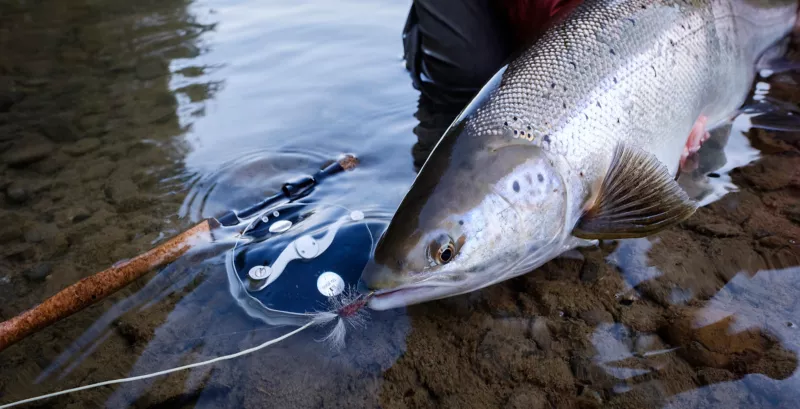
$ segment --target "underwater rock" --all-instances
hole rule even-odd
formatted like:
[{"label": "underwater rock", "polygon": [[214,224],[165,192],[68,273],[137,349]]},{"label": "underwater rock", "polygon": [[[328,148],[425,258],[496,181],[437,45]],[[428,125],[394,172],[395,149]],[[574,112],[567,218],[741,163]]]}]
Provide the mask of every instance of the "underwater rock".
[{"label": "underwater rock", "polygon": [[7,212],[2,212],[0,215],[0,243],[3,243],[15,240],[23,236],[22,230],[17,223],[15,219],[15,214]]},{"label": "underwater rock", "polygon": [[53,145],[42,138],[31,137],[31,139],[26,138],[19,146],[14,146],[5,153],[2,161],[12,167],[23,167],[32,163],[42,160],[52,153],[54,149]]},{"label": "underwater rock", "polygon": [[168,71],[164,61],[157,59],[148,59],[140,62],[135,66],[136,77],[140,80],[151,80],[166,75]]},{"label": "underwater rock", "polygon": [[614,322],[614,318],[608,311],[600,309],[593,309],[595,310],[583,311],[579,314],[579,318],[585,321],[589,326],[595,326],[601,323],[610,323]]},{"label": "underwater rock", "polygon": [[17,203],[18,204],[26,202],[30,197],[30,195],[24,184],[17,182],[12,182],[6,189],[6,195],[9,200],[13,203]]},{"label": "underwater rock", "polygon": [[53,142],[69,142],[79,140],[80,133],[69,118],[63,115],[55,115],[44,120],[40,126],[41,131]]},{"label": "underwater rock", "polygon": [[531,337],[543,351],[548,351],[551,349],[552,342],[552,337],[550,331],[548,327],[546,318],[540,317],[535,319],[531,327]]},{"label": "underwater rock", "polygon": [[512,392],[505,405],[505,409],[549,409],[551,406],[547,399],[546,394],[542,391],[533,387],[525,386],[516,389]]},{"label": "underwater rock", "polygon": [[678,313],[667,327],[663,334],[671,345],[681,345],[685,346],[676,352],[690,364],[697,367],[708,367],[720,369],[731,369],[731,365],[742,355],[746,355],[752,358],[763,356],[767,346],[767,341],[758,330],[749,330],[732,333],[729,328],[733,323],[734,317],[721,315],[725,317],[711,324],[695,328],[695,320],[697,319],[692,311],[688,309]]},{"label": "underwater rock", "polygon": [[642,332],[655,332],[662,324],[662,309],[642,303],[635,303],[629,307],[621,310],[620,317],[620,322],[637,331]]},{"label": "underwater rock", "polygon": [[773,235],[769,235],[758,240],[758,243],[762,246],[769,248],[778,248],[786,246],[790,244],[789,240],[785,238],[779,236]]},{"label": "underwater rock", "polygon": [[28,280],[33,281],[42,281],[46,279],[51,274],[52,270],[52,266],[48,263],[41,263],[29,269],[24,271],[23,274]]},{"label": "underwater rock", "polygon": [[87,209],[82,207],[80,208],[73,209],[69,212],[73,215],[70,220],[74,223],[79,223],[87,219],[91,216],[91,212]]},{"label": "underwater rock", "polygon": [[82,138],[76,142],[63,148],[64,152],[72,156],[80,156],[92,151],[96,149],[101,145],[101,141],[97,138]]},{"label": "underwater rock", "polygon": [[146,343],[154,335],[154,331],[145,324],[133,319],[129,319],[125,317],[122,317],[113,323],[117,331],[130,345],[134,345]]},{"label": "underwater rock", "polygon": [[24,236],[27,243],[38,243],[56,237],[58,234],[58,229],[55,225],[51,224],[36,224],[29,227],[25,230]]},{"label": "underwater rock", "polygon": [[724,382],[730,381],[736,379],[735,375],[729,371],[724,369],[714,368],[702,368],[697,371],[697,376],[702,385],[709,385]]}]

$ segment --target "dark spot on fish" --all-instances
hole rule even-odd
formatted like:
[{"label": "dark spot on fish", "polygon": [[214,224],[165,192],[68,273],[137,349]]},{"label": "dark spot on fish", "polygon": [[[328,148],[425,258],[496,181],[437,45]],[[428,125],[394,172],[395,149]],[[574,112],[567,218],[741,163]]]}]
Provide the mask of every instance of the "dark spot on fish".
[{"label": "dark spot on fish", "polygon": [[676,43],[674,43],[676,42],[670,39],[669,41],[671,46],[675,46]]},{"label": "dark spot on fish", "polygon": [[635,27],[636,23],[634,19],[630,18],[626,18],[626,20],[630,21]]},{"label": "dark spot on fish", "polygon": [[582,178],[584,175],[585,174],[581,171],[580,170],[579,174]]},{"label": "dark spot on fish", "polygon": [[543,136],[543,140],[548,143],[552,142],[551,141],[549,135],[550,134],[547,134]]},{"label": "dark spot on fish", "polygon": [[458,223],[460,225],[464,225],[464,221],[463,220],[459,220]]},{"label": "dark spot on fish", "polygon": [[551,85],[551,89],[552,87],[553,89],[556,87],[556,83],[552,83]]},{"label": "dark spot on fish", "polygon": [[512,132],[516,135],[519,133],[517,132],[519,131],[515,130]]},{"label": "dark spot on fish", "polygon": [[539,182],[543,182],[544,180],[544,178],[542,174],[540,172],[538,175],[537,173],[537,178]]},{"label": "dark spot on fish", "polygon": [[613,50],[615,49],[610,49],[610,52],[612,55],[616,55],[615,51]]},{"label": "dark spot on fish", "polygon": [[657,72],[655,67],[653,66],[650,67],[654,70],[654,77],[657,77]]},{"label": "dark spot on fish", "polygon": [[518,118],[515,116],[514,118],[513,116],[513,121],[517,121]]},{"label": "dark spot on fish", "polygon": [[567,104],[565,103],[563,103],[563,108],[566,109],[567,108]]},{"label": "dark spot on fish", "polygon": [[682,29],[686,29],[686,27],[682,24],[680,25]]},{"label": "dark spot on fish", "polygon": [[710,173],[709,172],[707,176],[713,178],[719,178],[720,176],[720,174],[713,172]]},{"label": "dark spot on fish", "polygon": [[508,126],[508,122],[504,122],[504,126]]},{"label": "dark spot on fish", "polygon": [[520,190],[520,186],[518,182],[519,181],[514,181],[512,187],[515,192],[519,192]]},{"label": "dark spot on fish", "polygon": [[533,130],[532,129],[532,128],[529,124],[527,127],[528,132],[529,131]]},{"label": "dark spot on fish", "polygon": [[602,107],[599,101],[595,104],[600,108],[602,108]]},{"label": "dark spot on fish", "polygon": [[588,114],[585,113],[584,116],[585,114],[585,119],[589,120],[587,119],[589,119]]},{"label": "dark spot on fish", "polygon": [[558,192],[558,189],[553,189],[554,194],[556,192]]},{"label": "dark spot on fish", "polygon": [[566,91],[567,91],[567,87],[565,86],[563,86],[563,90]]},{"label": "dark spot on fish", "polygon": [[616,85],[618,82],[618,81],[616,77],[613,77],[613,81]]},{"label": "dark spot on fish", "polygon": [[617,122],[619,125],[620,121],[620,118],[617,118]]},{"label": "dark spot on fish", "polygon": [[646,5],[641,5],[642,10],[643,9],[646,9],[647,8]]},{"label": "dark spot on fish", "polygon": [[570,62],[570,64],[574,67],[572,68],[577,69],[577,65],[573,62]]}]

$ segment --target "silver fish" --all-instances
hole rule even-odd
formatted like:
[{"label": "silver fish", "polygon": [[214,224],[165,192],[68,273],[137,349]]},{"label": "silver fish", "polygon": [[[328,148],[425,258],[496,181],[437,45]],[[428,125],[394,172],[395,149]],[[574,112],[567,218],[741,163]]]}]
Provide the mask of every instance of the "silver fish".
[{"label": "silver fish", "polygon": [[361,278],[362,285],[375,292],[368,305],[381,310],[467,293],[530,271],[571,248],[595,243],[596,239],[643,237],[665,229],[691,216],[697,207],[674,181],[681,159],[687,152],[687,139],[698,124],[710,130],[730,119],[747,98],[760,56],[790,33],[797,21],[798,0],[588,0],[574,7],[506,67],[497,73],[443,135],[390,222]]}]

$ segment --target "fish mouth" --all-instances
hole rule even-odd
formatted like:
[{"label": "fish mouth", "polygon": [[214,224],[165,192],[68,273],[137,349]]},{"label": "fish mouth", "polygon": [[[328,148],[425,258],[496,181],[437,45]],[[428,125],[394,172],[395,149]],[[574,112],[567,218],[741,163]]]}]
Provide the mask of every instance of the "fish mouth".
[{"label": "fish mouth", "polygon": [[406,306],[430,300],[429,296],[436,292],[438,286],[430,285],[414,285],[404,287],[389,289],[375,291],[371,296],[368,305],[370,309],[377,310],[384,310]]}]

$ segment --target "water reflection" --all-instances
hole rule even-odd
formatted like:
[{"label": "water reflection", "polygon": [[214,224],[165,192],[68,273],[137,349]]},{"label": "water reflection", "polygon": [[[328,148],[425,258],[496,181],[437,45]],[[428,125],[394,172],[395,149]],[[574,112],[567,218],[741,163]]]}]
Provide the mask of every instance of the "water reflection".
[{"label": "water reflection", "polygon": [[[0,317],[6,319],[30,307],[64,287],[115,262],[149,249],[153,242],[187,226],[174,213],[184,199],[183,156],[188,146],[182,136],[191,123],[178,118],[183,96],[189,93],[193,104],[204,104],[220,84],[199,75],[206,68],[193,65],[190,60],[205,50],[200,38],[215,27],[197,20],[187,9],[192,2],[181,0],[130,2],[65,1],[3,2],[0,6],[0,49],[4,59],[0,65],[0,185],[5,193],[0,200],[3,278],[0,282]],[[147,281],[141,280],[102,303],[34,335],[0,354],[0,395],[4,403],[74,384],[106,380],[127,372],[135,360],[123,326],[108,324],[154,295],[150,292],[136,293]],[[101,405],[109,391],[98,390],[82,396],[87,405]],[[173,62],[181,60],[183,80],[171,88]],[[166,309],[148,311],[149,325],[156,325],[168,315]],[[64,406],[71,398],[49,402],[55,406]]]},{"label": "water reflection", "polygon": [[[0,316],[8,317],[83,276],[137,253],[197,220],[253,201],[295,175],[304,174],[340,152],[354,152],[363,160],[359,169],[317,189],[313,200],[330,200],[386,218],[398,203],[433,145],[480,84],[453,97],[461,103],[441,103],[434,93],[414,90],[397,54],[406,5],[377,2],[243,2],[235,1],[102,3],[71,1],[0,5],[0,26],[12,28],[0,40],[0,147],[3,196],[0,229],[4,271],[0,277]],[[241,360],[111,389],[86,392],[48,402],[57,408],[75,400],[84,406],[317,407],[323,406],[534,407],[602,406],[785,405],[795,402],[797,358],[793,276],[798,266],[795,140],[737,124],[716,134],[701,151],[695,168],[681,175],[683,187],[709,205],[680,227],[651,238],[610,243],[555,260],[531,274],[472,293],[403,310],[372,314],[366,331],[351,331],[345,351],[332,352],[317,341],[325,332],[310,332]],[[245,349],[286,331],[249,318],[229,295],[222,245],[187,257],[109,300],[0,353],[3,403],[55,389],[157,370]],[[767,96],[784,102],[798,100],[774,76]]]}]

